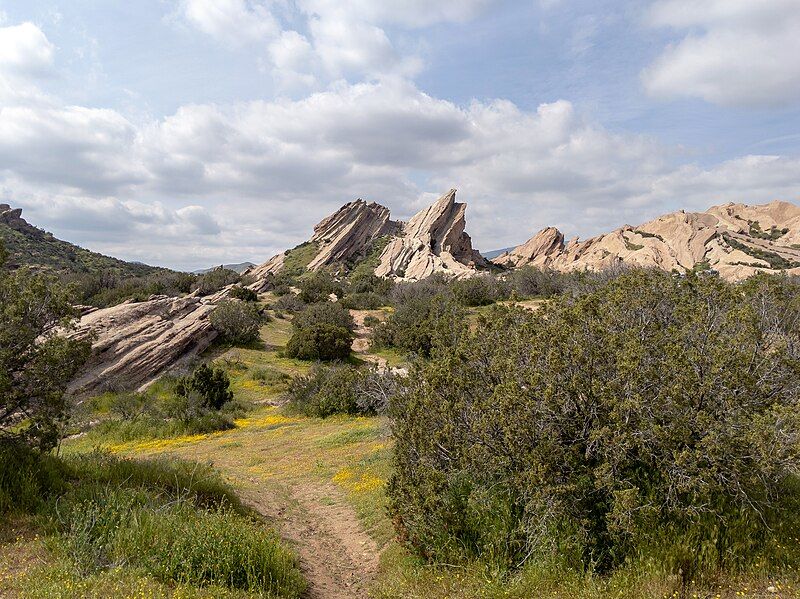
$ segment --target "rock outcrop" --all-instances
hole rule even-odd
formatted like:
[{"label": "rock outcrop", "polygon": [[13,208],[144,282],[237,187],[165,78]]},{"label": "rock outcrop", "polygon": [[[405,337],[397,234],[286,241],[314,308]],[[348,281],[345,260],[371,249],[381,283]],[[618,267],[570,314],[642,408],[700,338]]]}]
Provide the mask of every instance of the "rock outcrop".
[{"label": "rock outcrop", "polygon": [[465,220],[466,204],[455,202],[456,190],[452,189],[430,206],[418,213],[402,226],[400,231],[389,243],[380,256],[380,263],[375,272],[377,276],[414,280],[423,279],[437,272],[449,274],[459,278],[474,275],[478,268],[488,267],[488,263],[477,251],[472,248],[470,236],[465,232]]},{"label": "rock outcrop", "polygon": [[314,234],[307,244],[273,257],[263,264],[249,270],[246,274],[256,280],[250,287],[258,291],[266,289],[269,276],[280,273],[294,252],[312,247],[314,254],[302,266],[313,271],[328,267],[348,268],[367,257],[374,248],[377,240],[388,237],[388,242],[379,257],[375,273],[379,276],[413,280],[424,278],[436,272],[443,272],[458,277],[471,276],[480,268],[488,267],[489,263],[472,247],[470,237],[465,231],[465,204],[455,202],[456,190],[450,190],[432,205],[418,213],[406,223],[391,220],[389,210],[384,206],[359,200],[348,203],[314,227]]},{"label": "rock outcrop", "polygon": [[47,234],[42,230],[28,223],[22,216],[22,208],[12,209],[10,205],[6,204],[0,204],[0,224],[5,225],[14,230],[38,239],[44,239]]},{"label": "rock outcrop", "polygon": [[127,302],[108,308],[87,310],[67,337],[92,340],[92,355],[81,375],[71,382],[68,391],[79,396],[117,389],[142,389],[166,371],[186,362],[208,347],[217,335],[207,317],[217,306],[208,298],[155,296],[143,302]]},{"label": "rock outcrop", "polygon": [[752,206],[731,203],[713,207],[705,212],[689,213],[682,211],[670,213],[636,227],[626,225],[609,233],[581,241],[575,239],[565,245],[563,236],[556,228],[543,229],[527,242],[495,258],[493,262],[501,266],[514,268],[528,265],[550,268],[565,272],[577,270],[598,270],[622,264],[683,272],[697,268],[712,269],[728,280],[740,280],[758,272],[772,272],[783,270],[800,275],[800,208],[790,203],[777,201],[763,206]]}]

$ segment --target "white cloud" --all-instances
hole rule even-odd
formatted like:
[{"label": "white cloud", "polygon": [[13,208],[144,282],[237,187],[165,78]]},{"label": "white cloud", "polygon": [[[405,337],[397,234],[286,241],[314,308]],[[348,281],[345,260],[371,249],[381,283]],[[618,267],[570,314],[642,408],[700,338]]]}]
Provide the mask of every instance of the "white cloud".
[{"label": "white cloud", "polygon": [[690,0],[661,0],[652,6],[648,22],[655,27],[667,27],[688,31],[680,41],[667,47],[659,57],[641,74],[647,93],[660,97],[693,96],[720,105],[745,106],[781,106],[800,100],[800,10],[800,0],[711,0],[701,3]]},{"label": "white cloud", "polygon": [[21,24],[0,28],[0,72],[13,76],[36,77],[48,74],[52,69],[54,57],[54,48],[43,32],[34,23],[26,22]]},{"label": "white cloud", "polygon": [[[364,77],[372,79],[388,75],[412,76],[422,69],[422,60],[414,50],[407,52],[398,51],[383,26],[390,25],[414,29],[444,22],[458,22],[472,19],[497,0],[444,0],[432,4],[421,0],[388,1],[357,0],[349,2],[334,0],[298,0],[294,3],[235,0],[183,0],[180,12],[186,21],[199,30],[233,47],[248,44],[265,53],[278,82],[284,90],[293,91],[316,89],[340,78],[356,81]],[[285,16],[307,34],[281,27],[276,12]]]},{"label": "white cloud", "polygon": [[278,35],[280,28],[269,8],[266,4],[251,0],[183,0],[182,8],[186,20],[203,32],[223,42],[237,46],[253,42],[262,42]]}]

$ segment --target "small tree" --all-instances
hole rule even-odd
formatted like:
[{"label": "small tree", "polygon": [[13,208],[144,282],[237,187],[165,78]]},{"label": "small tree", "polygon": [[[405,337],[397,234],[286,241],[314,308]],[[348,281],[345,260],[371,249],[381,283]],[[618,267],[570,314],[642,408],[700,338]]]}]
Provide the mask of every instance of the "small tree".
[{"label": "small tree", "polygon": [[228,375],[223,369],[210,366],[206,364],[202,364],[193,371],[191,375],[179,379],[176,384],[175,391],[178,395],[187,398],[194,394],[198,397],[205,408],[219,410],[228,402],[233,399],[233,394],[230,388],[230,381]]},{"label": "small tree", "polygon": [[341,285],[335,281],[331,275],[325,272],[314,272],[305,276],[298,281],[297,285],[300,289],[300,299],[307,303],[327,301],[330,295],[334,294],[338,297],[343,297],[343,289]]},{"label": "small tree", "polygon": [[0,244],[0,439],[20,441],[43,450],[48,450],[55,446],[59,438],[60,425],[68,414],[68,407],[64,396],[67,385],[89,357],[90,345],[87,341],[71,340],[57,334],[57,326],[68,326],[68,321],[74,314],[67,292],[53,280],[24,270],[10,273],[2,267],[6,254]]},{"label": "small tree", "polygon": [[217,292],[229,285],[237,283],[241,280],[241,275],[233,270],[227,269],[220,266],[198,277],[196,286],[196,290],[202,295],[209,295]]},{"label": "small tree", "polygon": [[258,340],[260,327],[265,318],[253,304],[239,301],[224,301],[219,304],[209,317],[212,326],[228,341],[235,344],[245,344]]}]

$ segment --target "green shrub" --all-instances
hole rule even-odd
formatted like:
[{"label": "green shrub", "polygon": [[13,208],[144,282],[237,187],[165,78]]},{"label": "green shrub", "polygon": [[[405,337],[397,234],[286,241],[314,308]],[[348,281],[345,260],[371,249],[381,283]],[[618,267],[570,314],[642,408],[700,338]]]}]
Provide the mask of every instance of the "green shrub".
[{"label": "green shrub", "polygon": [[210,295],[219,291],[231,284],[238,283],[241,279],[241,275],[233,270],[227,269],[220,266],[198,277],[194,288],[202,295]]},{"label": "green shrub", "polygon": [[365,293],[358,293],[347,295],[338,302],[343,307],[348,309],[363,310],[377,309],[388,304],[388,297],[370,292]]},{"label": "green shrub", "polygon": [[210,315],[209,319],[213,327],[228,341],[235,344],[247,344],[258,340],[261,326],[269,316],[261,314],[256,306],[251,303],[240,301],[222,301]]},{"label": "green shrub", "polygon": [[373,344],[377,347],[394,347],[410,352],[414,352],[424,356],[429,356],[436,345],[446,347],[454,342],[467,328],[466,314],[463,308],[452,299],[441,295],[429,297],[424,296],[409,298],[399,305],[386,321],[375,326],[372,332]]},{"label": "green shrub", "polygon": [[287,292],[287,294],[280,296],[276,301],[272,307],[276,310],[285,311],[290,313],[303,311],[306,307],[306,304],[300,298],[293,294]]},{"label": "green shrub", "polygon": [[394,472],[389,485],[392,515],[401,537],[427,559],[449,563],[479,558],[503,570],[556,557],[579,570],[607,571],[629,560],[650,559],[685,577],[752,564],[799,533],[794,511],[798,493],[793,477],[800,466],[800,431],[797,324],[800,317],[800,296],[793,281],[764,277],[735,286],[711,277],[675,277],[659,272],[635,271],[619,275],[588,293],[558,297],[535,313],[498,307],[432,361],[418,363],[391,408],[395,437]]},{"label": "green shrub", "polygon": [[232,400],[233,394],[230,388],[230,380],[226,372],[222,369],[203,364],[198,367],[188,376],[180,378],[175,384],[175,392],[177,396],[185,398],[197,397],[202,407],[209,409],[219,410],[228,402]]},{"label": "green shrub", "polygon": [[298,329],[310,328],[316,325],[325,324],[343,328],[351,332],[355,329],[354,321],[348,310],[343,307],[340,302],[327,302],[327,301],[309,305],[303,312],[296,315],[292,322],[293,326]]},{"label": "green shrub", "polygon": [[352,414],[373,415],[384,412],[390,400],[396,392],[397,382],[391,374],[381,373],[373,366],[361,368],[346,364],[328,366],[318,365],[314,367],[309,375],[294,377],[289,386],[288,394],[291,408],[306,415],[323,418],[336,414]]},{"label": "green shrub", "polygon": [[368,328],[372,328],[380,324],[381,320],[375,316],[371,315],[366,315],[364,318],[364,326]]},{"label": "green shrub", "polygon": [[243,301],[248,302],[254,302],[258,301],[258,294],[250,288],[244,287],[240,285],[236,285],[231,289],[230,293],[230,297]]},{"label": "green shrub", "polygon": [[343,360],[349,357],[354,337],[352,333],[345,328],[329,324],[316,324],[306,328],[296,329],[286,346],[285,353],[288,357],[304,360],[320,360],[324,361],[337,360]]},{"label": "green shrub", "polygon": [[330,295],[335,295],[341,298],[344,294],[343,289],[341,284],[335,281],[331,275],[323,271],[318,271],[306,275],[299,280],[297,285],[300,290],[299,298],[306,303],[324,302],[329,300]]},{"label": "green shrub", "polygon": [[501,281],[494,277],[487,275],[483,276],[477,276],[452,282],[452,291],[458,302],[465,306],[479,306],[488,305],[502,299],[506,299],[510,293],[509,287],[505,282]]}]

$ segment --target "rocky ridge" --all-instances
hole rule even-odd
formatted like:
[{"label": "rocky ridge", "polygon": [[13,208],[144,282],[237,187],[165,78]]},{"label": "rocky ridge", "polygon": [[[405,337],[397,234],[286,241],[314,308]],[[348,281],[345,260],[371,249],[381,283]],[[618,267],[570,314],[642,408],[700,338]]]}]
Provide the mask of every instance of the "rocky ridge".
[{"label": "rocky ridge", "polygon": [[508,268],[516,268],[528,265],[566,272],[580,270],[599,270],[622,264],[683,272],[694,269],[714,270],[727,280],[741,280],[759,272],[787,271],[792,274],[800,274],[800,207],[787,202],[777,201],[759,206],[730,203],[713,207],[704,212],[672,212],[638,226],[625,225],[611,232],[582,241],[574,239],[566,243],[560,231],[551,227],[541,230],[531,239],[494,259],[495,264]]},{"label": "rocky ridge", "polygon": [[[456,190],[452,189],[442,196],[437,201],[414,216],[407,222],[391,221],[389,209],[376,203],[368,203],[360,199],[346,204],[315,226],[313,235],[306,246],[313,246],[314,254],[303,267],[313,271],[323,268],[352,265],[367,257],[379,239],[388,238],[386,245],[378,257],[378,265],[375,270],[376,275],[407,280],[419,280],[439,271],[458,277],[471,276],[479,269],[489,267],[489,263],[472,247],[469,235],[465,232],[466,218],[466,204],[455,202]],[[251,269],[245,273],[256,280],[251,287],[256,290],[265,289],[267,277],[284,271],[287,259],[295,249],[272,257],[261,265]]]}]

